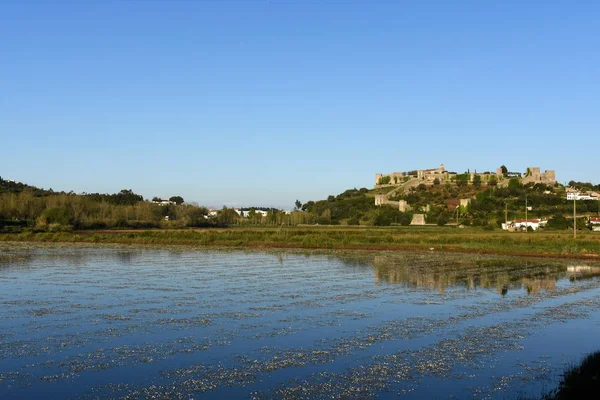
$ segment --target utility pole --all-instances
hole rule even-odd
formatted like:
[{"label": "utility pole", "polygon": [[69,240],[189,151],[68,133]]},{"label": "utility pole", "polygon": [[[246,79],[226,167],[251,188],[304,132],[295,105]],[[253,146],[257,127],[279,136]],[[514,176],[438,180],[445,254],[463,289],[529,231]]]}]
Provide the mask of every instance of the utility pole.
[{"label": "utility pole", "polygon": [[459,209],[457,206],[456,211],[457,211],[456,214],[456,225],[458,229],[459,223]]},{"label": "utility pole", "polygon": [[526,202],[525,217],[526,215],[525,222],[525,227],[526,227],[525,231],[527,234],[528,228],[528,199],[526,194]]},{"label": "utility pole", "polygon": [[505,201],[505,221],[506,225],[508,221],[507,212],[507,204]]},{"label": "utility pole", "polygon": [[573,238],[576,239],[576,195],[574,196],[573,205],[573,218],[574,222],[573,233]]}]

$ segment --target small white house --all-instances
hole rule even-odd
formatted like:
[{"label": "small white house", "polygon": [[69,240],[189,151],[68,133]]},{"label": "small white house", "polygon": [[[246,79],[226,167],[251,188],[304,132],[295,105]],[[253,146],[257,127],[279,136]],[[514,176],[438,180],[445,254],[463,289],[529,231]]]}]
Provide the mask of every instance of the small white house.
[{"label": "small white house", "polygon": [[[260,210],[254,209],[255,214],[260,215],[264,217],[266,217],[268,213],[268,211]],[[241,216],[247,218],[250,216],[250,211],[252,210],[243,210],[245,211],[241,211]]]},{"label": "small white house", "polygon": [[165,200],[159,199],[157,200],[153,200],[152,202],[153,204],[157,204],[161,206],[171,205],[175,205],[176,203],[169,200]]},{"label": "small white house", "polygon": [[567,200],[596,200],[596,201],[600,200],[600,196],[598,193],[594,192],[587,193],[575,192],[568,192],[566,195]]},{"label": "small white house", "polygon": [[599,232],[600,232],[600,218],[596,217],[590,217],[589,223],[592,230],[592,231]]},{"label": "small white house", "polygon": [[517,230],[526,229],[530,227],[534,230],[539,230],[540,226],[544,226],[548,222],[537,219],[522,219],[520,220],[515,220],[512,224],[512,225],[516,231]]}]

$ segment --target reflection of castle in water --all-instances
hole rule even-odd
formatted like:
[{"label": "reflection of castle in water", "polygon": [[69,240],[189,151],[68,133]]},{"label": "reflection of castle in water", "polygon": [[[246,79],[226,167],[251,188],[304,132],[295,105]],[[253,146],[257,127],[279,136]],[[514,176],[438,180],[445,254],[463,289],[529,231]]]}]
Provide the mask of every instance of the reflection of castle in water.
[{"label": "reflection of castle in water", "polygon": [[496,290],[498,293],[505,294],[510,290],[526,290],[528,294],[538,294],[542,291],[552,291],[556,289],[557,280],[568,279],[572,281],[600,276],[600,266],[580,266],[554,265],[546,263],[518,260],[474,261],[463,260],[459,262],[455,260],[447,263],[429,263],[409,262],[398,265],[396,260],[391,260],[385,256],[376,256],[374,262],[374,273],[376,283],[404,284],[405,286],[434,290],[444,293],[448,287],[461,287],[471,289],[483,288]]}]

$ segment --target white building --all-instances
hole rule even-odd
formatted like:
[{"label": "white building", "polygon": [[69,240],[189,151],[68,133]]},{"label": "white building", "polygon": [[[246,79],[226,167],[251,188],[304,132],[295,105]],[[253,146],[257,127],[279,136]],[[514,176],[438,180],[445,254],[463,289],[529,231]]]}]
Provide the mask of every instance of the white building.
[{"label": "white building", "polygon": [[[254,209],[255,214],[258,214],[264,217],[266,217],[268,213],[268,211],[260,210]],[[245,217],[246,218],[250,216],[250,211],[252,210],[243,210],[245,211],[241,211],[241,216]]]},{"label": "white building", "polygon": [[538,230],[540,227],[544,227],[547,224],[548,220],[530,219],[521,219],[519,220],[511,221],[502,224],[502,229],[512,231],[524,230],[530,227],[534,230]]},{"label": "white building", "polygon": [[598,193],[594,192],[589,193],[573,192],[567,192],[566,197],[567,200],[596,200],[596,201],[600,200],[600,196]]},{"label": "white building", "polygon": [[160,199],[156,201],[153,200],[152,202],[153,204],[157,204],[161,206],[171,205],[175,205],[176,203],[169,200],[164,200]]},{"label": "white building", "polygon": [[589,222],[592,230],[598,232],[600,232],[600,218],[596,217],[590,217],[590,218]]}]

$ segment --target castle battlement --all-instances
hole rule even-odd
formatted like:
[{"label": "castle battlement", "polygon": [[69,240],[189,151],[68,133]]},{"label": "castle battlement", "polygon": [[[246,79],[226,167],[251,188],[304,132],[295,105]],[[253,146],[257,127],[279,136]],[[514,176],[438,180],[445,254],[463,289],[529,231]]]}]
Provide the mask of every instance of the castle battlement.
[{"label": "castle battlement", "polygon": [[[395,172],[387,174],[376,174],[375,179],[375,187],[396,186],[404,185],[408,187],[415,186],[420,184],[433,185],[437,178],[440,183],[451,183],[456,181],[458,174],[452,172],[448,172],[442,163],[438,168],[407,171],[408,172]],[[472,183],[477,175],[483,184],[493,181],[500,185],[508,182],[508,178],[516,177],[520,179],[522,184],[535,183],[540,183],[552,185],[556,183],[556,175],[554,170],[547,170],[542,173],[540,167],[528,167],[525,174],[517,173],[512,173],[504,174],[502,168],[496,168],[495,173],[491,172],[478,173],[476,172],[467,172],[468,176],[468,182]]]}]

